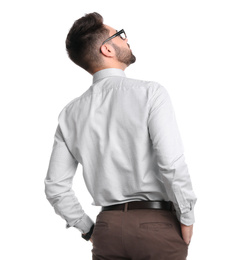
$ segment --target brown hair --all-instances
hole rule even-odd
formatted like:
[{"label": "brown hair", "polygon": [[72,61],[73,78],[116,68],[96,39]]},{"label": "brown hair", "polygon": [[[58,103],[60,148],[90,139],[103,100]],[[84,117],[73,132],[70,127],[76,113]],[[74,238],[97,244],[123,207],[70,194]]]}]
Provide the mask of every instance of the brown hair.
[{"label": "brown hair", "polygon": [[94,12],[88,14],[75,21],[68,34],[66,40],[66,48],[69,58],[76,64],[91,73],[93,69],[98,67],[102,64],[102,59],[100,53],[100,48],[102,43],[105,39],[109,37],[109,31],[103,24],[103,18],[99,13]]}]

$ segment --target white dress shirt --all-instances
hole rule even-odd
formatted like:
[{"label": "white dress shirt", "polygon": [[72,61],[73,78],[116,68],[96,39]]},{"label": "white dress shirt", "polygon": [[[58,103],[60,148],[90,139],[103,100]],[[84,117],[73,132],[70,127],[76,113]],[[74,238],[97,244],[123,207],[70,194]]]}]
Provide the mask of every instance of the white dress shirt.
[{"label": "white dress shirt", "polygon": [[183,147],[170,97],[166,89],[158,83],[127,78],[123,70],[112,68],[96,72],[93,76],[93,84],[80,96],[68,103],[60,113],[47,175],[45,179],[45,192],[48,200],[54,208],[56,213],[66,220],[68,227],[74,226],[83,233],[87,233],[94,222],[84,211],[72,189],[72,183],[78,164],[82,165],[85,184],[93,199],[93,205],[100,206],[106,206],[133,201],[146,200],[164,200],[173,202],[180,222],[186,225],[194,224],[194,206],[196,202],[196,197],[193,191],[187,165],[185,161]]}]

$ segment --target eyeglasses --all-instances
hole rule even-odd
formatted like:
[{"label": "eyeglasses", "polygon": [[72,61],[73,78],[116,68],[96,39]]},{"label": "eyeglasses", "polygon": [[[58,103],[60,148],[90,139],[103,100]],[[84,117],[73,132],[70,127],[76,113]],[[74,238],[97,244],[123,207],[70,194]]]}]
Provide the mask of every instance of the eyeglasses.
[{"label": "eyeglasses", "polygon": [[121,30],[107,39],[102,43],[102,45],[108,41],[118,36],[120,36],[121,39],[124,40],[127,38],[126,34],[123,28],[122,30]]}]

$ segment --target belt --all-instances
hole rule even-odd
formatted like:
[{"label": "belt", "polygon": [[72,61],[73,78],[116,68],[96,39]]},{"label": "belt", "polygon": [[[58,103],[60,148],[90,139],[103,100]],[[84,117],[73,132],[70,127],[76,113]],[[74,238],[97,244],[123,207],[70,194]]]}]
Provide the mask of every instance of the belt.
[{"label": "belt", "polygon": [[168,210],[172,211],[174,209],[173,206],[172,202],[168,201],[131,201],[133,202],[128,202],[126,203],[107,206],[102,207],[102,211],[118,210],[122,210],[127,211],[125,210],[143,209],[153,209],[164,210]]}]

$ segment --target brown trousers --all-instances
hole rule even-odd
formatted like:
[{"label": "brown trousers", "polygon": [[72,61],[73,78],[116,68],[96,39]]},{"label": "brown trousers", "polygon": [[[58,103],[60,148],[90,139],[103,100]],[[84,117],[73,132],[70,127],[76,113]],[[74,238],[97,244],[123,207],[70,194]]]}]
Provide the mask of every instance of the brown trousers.
[{"label": "brown trousers", "polygon": [[120,211],[122,210],[103,211],[98,214],[95,227],[92,236],[93,243],[92,256],[93,260],[143,260],[185,260],[188,253],[188,246],[182,238],[180,224],[173,212],[165,210],[147,209],[135,209],[137,210]]}]

